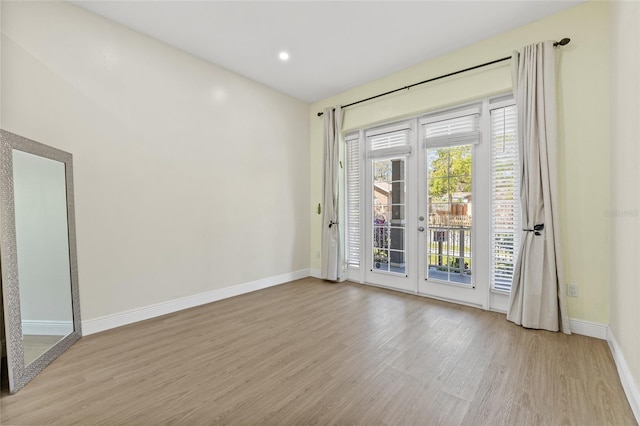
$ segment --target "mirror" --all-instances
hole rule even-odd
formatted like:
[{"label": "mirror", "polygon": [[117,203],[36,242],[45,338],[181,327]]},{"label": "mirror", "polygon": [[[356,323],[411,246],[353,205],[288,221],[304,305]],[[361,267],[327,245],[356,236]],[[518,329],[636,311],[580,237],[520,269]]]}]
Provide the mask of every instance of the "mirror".
[{"label": "mirror", "polygon": [[81,337],[74,219],[72,155],[0,129],[0,265],[2,282],[9,388],[11,393],[17,392],[49,364]]}]

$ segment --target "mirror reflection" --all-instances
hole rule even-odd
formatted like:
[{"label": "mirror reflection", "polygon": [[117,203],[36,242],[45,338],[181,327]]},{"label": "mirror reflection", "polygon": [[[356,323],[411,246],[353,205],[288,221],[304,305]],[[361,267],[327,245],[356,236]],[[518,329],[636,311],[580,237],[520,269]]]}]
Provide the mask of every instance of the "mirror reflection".
[{"label": "mirror reflection", "polygon": [[13,167],[17,259],[24,350],[24,366],[29,365],[65,337],[74,331],[72,302],[67,211],[65,163],[13,149]]}]

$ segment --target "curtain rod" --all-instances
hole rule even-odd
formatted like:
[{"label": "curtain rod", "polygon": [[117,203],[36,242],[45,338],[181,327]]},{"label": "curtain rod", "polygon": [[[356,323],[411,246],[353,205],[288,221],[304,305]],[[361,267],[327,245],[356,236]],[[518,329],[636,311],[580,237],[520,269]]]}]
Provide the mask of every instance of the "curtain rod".
[{"label": "curtain rod", "polygon": [[[491,65],[511,59],[511,56],[508,56],[478,65],[467,68],[429,79],[416,83],[386,92],[344,105],[342,108],[345,108],[374,99],[400,91],[409,89],[413,87],[458,74]],[[562,40],[554,42],[554,47],[568,45],[571,39],[568,38],[563,38]],[[318,112],[317,115],[319,117],[323,115],[323,112]]]}]

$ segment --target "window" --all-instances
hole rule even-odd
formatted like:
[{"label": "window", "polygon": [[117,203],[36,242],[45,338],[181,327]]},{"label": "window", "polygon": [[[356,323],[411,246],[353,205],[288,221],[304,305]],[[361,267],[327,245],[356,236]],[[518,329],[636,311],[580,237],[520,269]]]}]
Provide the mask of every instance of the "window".
[{"label": "window", "polygon": [[359,267],[360,263],[360,160],[359,137],[358,133],[348,135],[345,139],[346,147],[345,151],[346,163],[346,243],[347,265],[353,267]]},{"label": "window", "polygon": [[373,230],[372,249],[372,264],[374,270],[402,274],[406,274],[405,219],[405,207],[406,187],[405,183],[406,169],[406,162],[404,157],[397,158],[374,159],[371,166],[372,170],[372,206]]},{"label": "window", "polygon": [[495,290],[510,291],[519,247],[519,222],[520,218],[518,149],[517,134],[517,116],[515,104],[490,110],[491,132],[491,236],[491,288]]}]

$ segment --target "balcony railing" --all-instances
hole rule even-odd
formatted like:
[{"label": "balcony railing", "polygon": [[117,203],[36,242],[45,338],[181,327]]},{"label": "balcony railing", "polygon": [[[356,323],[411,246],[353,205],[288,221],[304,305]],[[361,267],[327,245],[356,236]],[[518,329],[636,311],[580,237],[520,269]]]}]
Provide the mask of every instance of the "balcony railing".
[{"label": "balcony railing", "polygon": [[471,228],[463,227],[449,227],[447,228],[430,228],[428,250],[429,268],[435,268],[442,271],[448,271],[467,275],[471,275]]},{"label": "balcony railing", "polygon": [[472,253],[471,234],[472,218],[468,215],[443,215],[434,213],[429,215],[428,266],[428,274],[429,278],[451,281],[466,284],[471,284],[472,264]]},{"label": "balcony railing", "polygon": [[[428,263],[429,278],[432,278],[463,283],[471,284],[472,264],[471,217],[467,215],[456,216],[432,214],[429,218],[428,225],[427,259]],[[392,244],[392,235],[401,235],[404,225],[396,225],[378,221],[374,223],[373,238],[373,261],[386,269],[383,265],[391,263],[391,267],[400,265],[397,259],[393,259],[393,255],[399,256],[398,249],[404,251],[404,247],[396,247],[397,244]]]}]

